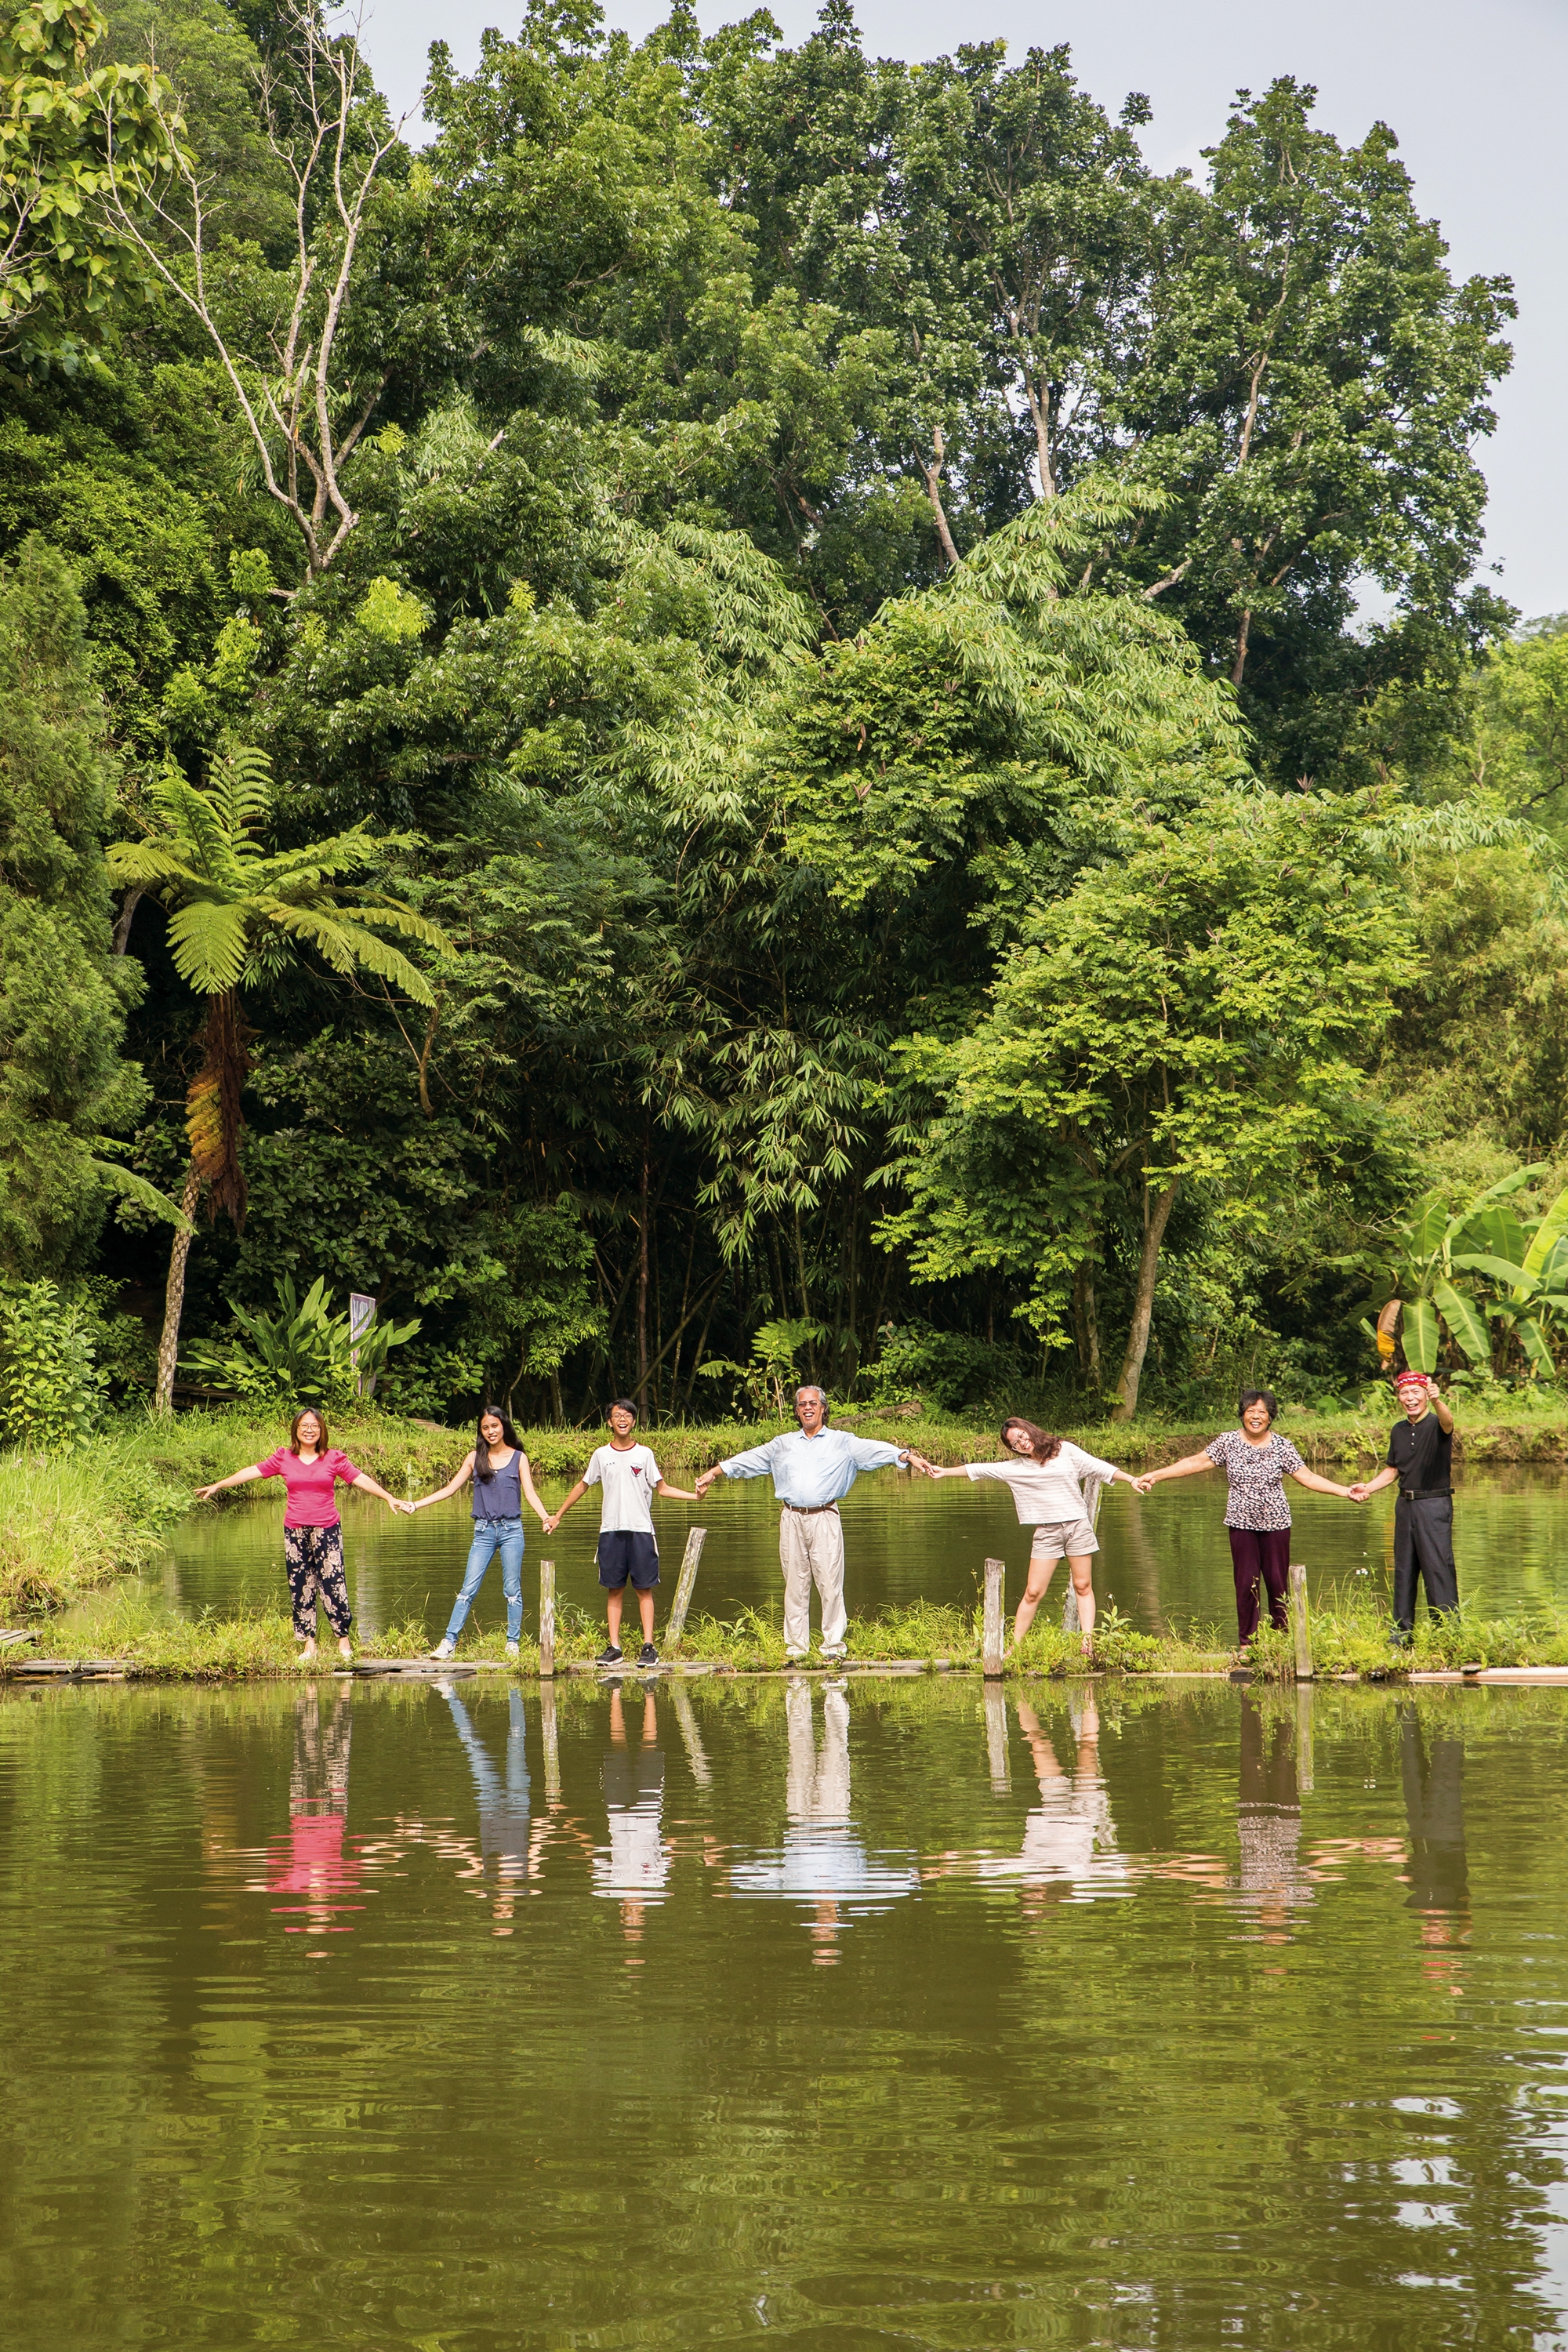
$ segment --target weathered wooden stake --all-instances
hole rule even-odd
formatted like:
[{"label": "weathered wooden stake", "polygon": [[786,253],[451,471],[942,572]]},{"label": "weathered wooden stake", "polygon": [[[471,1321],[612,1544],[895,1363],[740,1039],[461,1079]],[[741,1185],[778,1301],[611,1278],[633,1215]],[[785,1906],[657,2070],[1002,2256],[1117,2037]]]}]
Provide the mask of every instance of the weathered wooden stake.
[{"label": "weathered wooden stake", "polygon": [[671,1643],[679,1640],[683,1633],[707,1532],[706,1527],[693,1526],[689,1531],[673,1604],[666,1628],[666,1642]]},{"label": "weathered wooden stake", "polygon": [[1005,1696],[999,1687],[994,1685],[984,1690],[984,1700],[991,1789],[994,1793],[1004,1794],[1010,1790],[1008,1748],[1008,1723]]},{"label": "weathered wooden stake", "polygon": [[540,1619],[539,1622],[540,1670],[542,1677],[550,1678],[554,1673],[555,1603],[555,1564],[552,1559],[542,1559],[540,1565]]},{"label": "weathered wooden stake", "polygon": [[[1082,1488],[1090,1526],[1097,1530],[1103,1489],[1102,1482],[1095,1475],[1084,1479]],[[1078,1596],[1068,1570],[1067,1579],[1067,1590],[1064,1601],[1062,1625],[1065,1633],[1077,1633],[1080,1631]]]},{"label": "weathered wooden stake", "polygon": [[1289,1607],[1294,1636],[1295,1671],[1297,1681],[1310,1681],[1313,1676],[1309,1612],[1306,1587],[1306,1570],[1303,1564],[1291,1563],[1289,1569]]},{"label": "weathered wooden stake", "polygon": [[[670,1685],[670,1694],[678,1724],[687,1752],[694,1780],[700,1788],[706,1789],[712,1785],[712,1773],[702,1743],[689,1693],[679,1680],[673,1680]],[[695,1530],[700,1535],[704,1531]]]},{"label": "weathered wooden stake", "polygon": [[1312,1793],[1314,1789],[1312,1707],[1314,1695],[1310,1687],[1301,1685],[1297,1689],[1297,1757],[1298,1793],[1302,1796]]},{"label": "weathered wooden stake", "polygon": [[555,1804],[561,1801],[561,1779],[556,1697],[552,1683],[544,1683],[542,1691],[542,1707],[545,1793],[547,1804]]},{"label": "weathered wooden stake", "polygon": [[1003,1672],[1003,1590],[1005,1560],[988,1558],[984,1560],[984,1584],[983,1633],[983,1672],[987,1678],[999,1678]]}]

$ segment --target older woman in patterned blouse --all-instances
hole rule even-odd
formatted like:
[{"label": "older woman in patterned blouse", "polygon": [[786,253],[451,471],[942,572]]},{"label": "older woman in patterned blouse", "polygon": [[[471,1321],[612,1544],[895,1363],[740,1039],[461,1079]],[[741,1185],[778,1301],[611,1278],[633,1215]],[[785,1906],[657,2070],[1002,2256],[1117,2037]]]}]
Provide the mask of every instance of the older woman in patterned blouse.
[{"label": "older woman in patterned blouse", "polygon": [[1246,1390],[1239,1398],[1240,1428],[1219,1434],[1204,1450],[1145,1475],[1136,1483],[1142,1491],[1161,1482],[1224,1467],[1229,1483],[1225,1520],[1232,1556],[1240,1643],[1249,1643],[1258,1624],[1260,1577],[1268,1592],[1271,1624],[1282,1629],[1288,1624],[1287,1596],[1291,1513],[1282,1485],[1287,1475],[1312,1490],[1354,1501],[1352,1490],[1308,1470],[1290,1441],[1272,1432],[1279,1407],[1272,1391]]}]

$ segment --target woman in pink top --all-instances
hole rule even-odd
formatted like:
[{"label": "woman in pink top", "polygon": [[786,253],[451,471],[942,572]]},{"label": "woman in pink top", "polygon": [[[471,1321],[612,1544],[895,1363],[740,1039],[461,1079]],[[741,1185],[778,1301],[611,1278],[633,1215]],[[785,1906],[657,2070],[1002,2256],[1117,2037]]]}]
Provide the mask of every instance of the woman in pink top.
[{"label": "woman in pink top", "polygon": [[316,1601],[324,1607],[344,1659],[353,1656],[349,1634],[352,1617],[346,1585],[340,1517],[334,1498],[338,1480],[378,1496],[395,1511],[408,1509],[330,1443],[325,1421],[313,1408],[297,1412],[290,1426],[289,1444],[262,1461],[197,1490],[197,1499],[206,1501],[218,1492],[258,1478],[282,1476],[287,1491],[284,1541],[294,1629],[304,1660],[315,1657],[317,1647]]}]

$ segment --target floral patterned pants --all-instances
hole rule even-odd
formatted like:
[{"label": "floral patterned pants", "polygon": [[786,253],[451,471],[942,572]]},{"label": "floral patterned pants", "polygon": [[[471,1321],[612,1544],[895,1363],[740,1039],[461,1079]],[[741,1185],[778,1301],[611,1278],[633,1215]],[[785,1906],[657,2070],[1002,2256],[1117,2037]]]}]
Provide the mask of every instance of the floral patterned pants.
[{"label": "floral patterned pants", "polygon": [[353,1620],[346,1583],[341,1525],[329,1528],[310,1527],[284,1529],[286,1564],[291,1599],[294,1633],[300,1640],[314,1640],[317,1632],[316,1604],[319,1598],[335,1634],[347,1635]]}]

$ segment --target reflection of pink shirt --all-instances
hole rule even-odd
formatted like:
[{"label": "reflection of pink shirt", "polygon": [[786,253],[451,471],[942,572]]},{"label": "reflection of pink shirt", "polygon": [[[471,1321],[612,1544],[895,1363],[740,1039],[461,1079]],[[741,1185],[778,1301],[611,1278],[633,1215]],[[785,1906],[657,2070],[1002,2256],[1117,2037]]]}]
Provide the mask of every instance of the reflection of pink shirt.
[{"label": "reflection of pink shirt", "polygon": [[[331,1899],[359,1892],[361,1870],[358,1859],[342,1852],[346,1821],[341,1812],[320,1815],[295,1814],[291,1817],[289,1843],[286,1849],[277,1841],[268,1849],[268,1890],[302,1895],[308,1899],[303,1904],[273,1906],[274,1913],[305,1912],[320,1926],[334,1912],[363,1909],[363,1906]],[[302,1932],[291,1926],[286,1932]]]},{"label": "reflection of pink shirt", "polygon": [[355,1482],[361,1474],[344,1452],[330,1448],[309,1464],[287,1448],[281,1448],[257,1465],[261,1477],[282,1476],[288,1495],[284,1528],[333,1528],[341,1523],[334,1497],[334,1481]]}]

